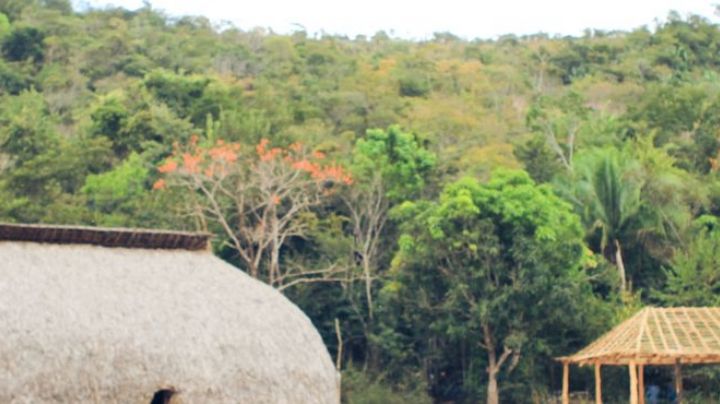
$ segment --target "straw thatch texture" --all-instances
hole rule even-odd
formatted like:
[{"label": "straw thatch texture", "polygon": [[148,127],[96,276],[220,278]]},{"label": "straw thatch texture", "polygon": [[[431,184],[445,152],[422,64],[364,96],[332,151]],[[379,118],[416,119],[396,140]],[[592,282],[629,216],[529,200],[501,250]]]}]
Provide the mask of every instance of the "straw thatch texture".
[{"label": "straw thatch texture", "polygon": [[46,244],[30,242],[0,241],[0,403],[149,403],[155,391],[170,385],[180,390],[182,403],[335,403],[339,401],[339,383],[337,373],[319,335],[307,317],[281,294],[204,251],[113,248],[76,244]]},{"label": "straw thatch texture", "polygon": [[583,364],[597,363],[601,364],[620,365],[632,363],[639,364],[667,365],[678,363],[692,364],[699,363],[720,363],[720,308],[657,308],[649,307],[643,309],[611,330],[588,346],[572,356],[557,358],[563,362]]}]

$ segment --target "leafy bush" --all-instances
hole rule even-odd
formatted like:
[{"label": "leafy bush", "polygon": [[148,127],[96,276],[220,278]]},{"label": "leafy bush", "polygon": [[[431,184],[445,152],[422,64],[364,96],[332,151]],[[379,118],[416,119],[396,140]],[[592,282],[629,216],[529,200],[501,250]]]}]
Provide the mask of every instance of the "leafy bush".
[{"label": "leafy bush", "polygon": [[44,55],[44,34],[39,30],[33,27],[26,27],[14,30],[2,43],[2,52],[4,57],[11,61],[24,61],[29,59],[36,63],[42,62]]},{"label": "leafy bush", "polygon": [[429,81],[424,77],[416,73],[409,73],[399,79],[399,95],[407,97],[424,97],[429,93],[431,89]]},{"label": "leafy bush", "polygon": [[380,379],[376,379],[372,378],[366,373],[353,367],[350,367],[342,372],[342,402],[350,404],[392,404],[413,403],[417,404],[430,403],[432,402],[425,392],[418,388],[405,389],[386,384]]}]

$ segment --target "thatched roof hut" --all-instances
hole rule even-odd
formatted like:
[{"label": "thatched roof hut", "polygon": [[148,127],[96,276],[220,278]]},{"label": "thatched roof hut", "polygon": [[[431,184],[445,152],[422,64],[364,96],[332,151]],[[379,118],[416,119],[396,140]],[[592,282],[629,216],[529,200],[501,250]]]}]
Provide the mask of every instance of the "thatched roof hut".
[{"label": "thatched roof hut", "polygon": [[176,389],[182,403],[337,403],[339,399],[339,378],[320,336],[307,317],[280,293],[213,256],[207,248],[208,234],[0,224],[0,403],[139,403],[162,402],[162,395]]},{"label": "thatched roof hut", "polygon": [[602,403],[601,366],[612,365],[628,366],[630,381],[630,404],[645,404],[644,366],[674,365],[675,385],[678,402],[682,402],[682,385],[681,364],[720,364],[720,307],[680,307],[668,308],[646,307],[624,321],[583,349],[573,355],[556,358],[563,363],[563,384],[562,403],[569,403],[569,364],[595,365],[596,403]]}]

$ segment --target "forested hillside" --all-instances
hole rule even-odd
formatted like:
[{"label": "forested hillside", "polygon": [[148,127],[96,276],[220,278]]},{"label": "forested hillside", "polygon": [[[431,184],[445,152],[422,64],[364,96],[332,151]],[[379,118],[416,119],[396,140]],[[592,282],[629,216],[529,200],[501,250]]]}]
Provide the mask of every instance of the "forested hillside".
[{"label": "forested hillside", "polygon": [[[551,358],[572,353],[644,305],[720,305],[720,29],[712,20],[672,15],[656,27],[624,32],[587,31],[582,38],[558,38],[545,35],[466,41],[444,32],[427,41],[407,41],[384,34],[353,38],[214,26],[202,17],[170,18],[150,8],[74,11],[67,0],[1,0],[0,5],[0,221],[201,230],[215,233],[215,253],[282,291],[309,315],[344,374],[344,396],[350,402],[497,402],[544,402],[559,391],[560,367]],[[698,396],[717,389],[720,374],[709,368],[689,373],[685,389]],[[627,394],[626,369],[608,370],[607,400]],[[572,380],[574,390],[592,390],[591,373],[581,371]]]}]

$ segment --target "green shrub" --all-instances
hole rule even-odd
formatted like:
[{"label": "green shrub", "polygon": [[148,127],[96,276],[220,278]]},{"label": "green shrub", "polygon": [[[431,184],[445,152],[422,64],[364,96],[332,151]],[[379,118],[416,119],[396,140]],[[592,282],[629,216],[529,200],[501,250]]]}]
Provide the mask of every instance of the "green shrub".
[{"label": "green shrub", "polygon": [[412,403],[416,404],[431,403],[431,400],[425,392],[420,388],[401,388],[384,383],[381,379],[372,377],[363,371],[351,367],[342,372],[342,403],[353,404],[393,404]]}]

